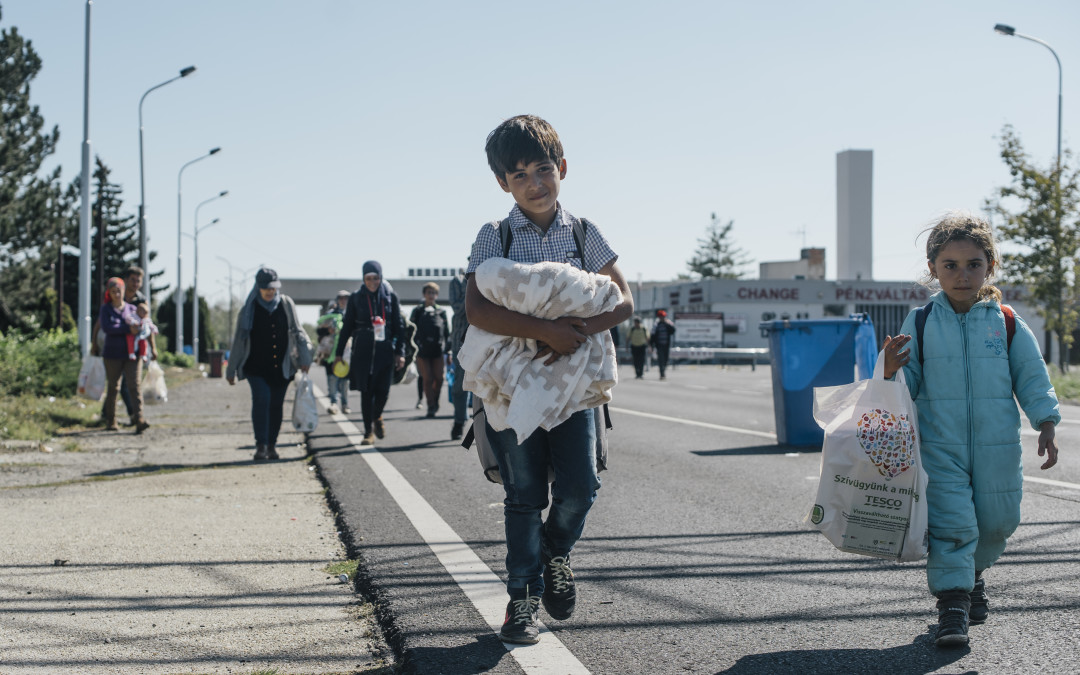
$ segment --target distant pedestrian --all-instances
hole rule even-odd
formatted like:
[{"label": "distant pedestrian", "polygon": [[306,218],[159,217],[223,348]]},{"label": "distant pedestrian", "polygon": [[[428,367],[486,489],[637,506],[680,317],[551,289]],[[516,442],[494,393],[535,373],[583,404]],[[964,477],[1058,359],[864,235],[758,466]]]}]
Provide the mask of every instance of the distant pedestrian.
[{"label": "distant pedestrian", "polygon": [[247,380],[251,389],[252,405],[251,414],[256,447],[254,459],[260,461],[279,459],[276,446],[283,417],[283,409],[286,392],[297,370],[307,373],[312,362],[313,352],[309,337],[303,328],[294,303],[290,297],[280,292],[281,283],[275,270],[264,267],[257,272],[254,286],[238,316],[226,376],[230,386],[238,379]]},{"label": "distant pedestrian", "polygon": [[382,266],[374,260],[363,263],[364,285],[350,296],[344,315],[342,333],[345,339],[339,339],[335,354],[335,363],[342,361],[346,341],[350,336],[353,344],[349,375],[351,389],[360,391],[365,435],[362,444],[373,445],[376,437],[382,439],[385,435],[385,425],[382,417],[395,371],[405,366],[405,329],[397,295],[382,281]]},{"label": "distant pedestrian", "polygon": [[411,313],[410,319],[416,326],[415,342],[417,346],[416,362],[420,376],[423,381],[424,393],[427,403],[427,417],[432,418],[437,415],[444,378],[444,372],[451,348],[449,322],[446,311],[436,304],[439,293],[439,286],[432,281],[423,286],[424,303],[415,307]]},{"label": "distant pedestrian", "polygon": [[327,377],[328,394],[330,401],[328,408],[328,413],[335,414],[339,409],[343,413],[347,414],[351,412],[348,402],[349,382],[348,377],[338,377],[334,372],[334,363],[337,344],[341,336],[344,312],[351,294],[346,290],[340,290],[324,315],[318,318],[317,331],[327,331],[325,336],[320,335],[319,359],[325,366]]},{"label": "distant pedestrian", "polygon": [[125,282],[121,279],[114,277],[108,280],[102,306],[99,312],[98,322],[105,335],[102,355],[107,377],[106,396],[102,411],[102,418],[108,430],[118,430],[116,419],[116,401],[122,385],[122,375],[127,375],[126,381],[132,406],[131,419],[136,434],[141,434],[150,426],[142,415],[143,401],[141,391],[141,359],[131,359],[128,338],[139,332],[141,323],[135,306],[124,301]]},{"label": "distant pedestrian", "polygon": [[463,389],[464,377],[464,371],[458,360],[458,353],[464,340],[469,325],[465,305],[467,283],[463,275],[459,273],[450,281],[450,301],[453,314],[451,337],[451,344],[452,366],[454,375],[451,390],[454,409],[454,418],[451,431],[451,440],[458,440],[462,438],[464,425],[468,413],[467,404],[469,393]]},{"label": "distant pedestrian", "polygon": [[668,364],[670,349],[674,340],[676,329],[675,325],[668,319],[666,310],[661,309],[656,311],[656,322],[653,327],[651,335],[650,342],[655,351],[660,380],[666,380],[666,368]]},{"label": "distant pedestrian", "polygon": [[644,370],[646,355],[649,346],[650,338],[649,334],[642,324],[640,317],[635,317],[631,328],[628,335],[628,340],[632,355],[635,371],[635,379],[642,379]]},{"label": "distant pedestrian", "polygon": [[987,621],[989,610],[984,573],[999,558],[1020,521],[1023,482],[1021,424],[1017,401],[1034,429],[1039,429],[1037,455],[1048,457],[1040,469],[1047,470],[1057,463],[1055,428],[1060,421],[1059,405],[1035,336],[1019,316],[1001,302],[1001,292],[989,283],[999,261],[990,222],[978,216],[956,211],[945,216],[931,230],[926,243],[927,283],[936,280],[941,288],[926,307],[911,311],[896,337],[886,337],[883,348],[885,377],[891,379],[901,367],[918,412],[921,457],[929,479],[925,495],[928,512],[929,550],[926,572],[930,592],[936,596],[939,622],[935,638],[938,648],[968,645],[968,625]]}]

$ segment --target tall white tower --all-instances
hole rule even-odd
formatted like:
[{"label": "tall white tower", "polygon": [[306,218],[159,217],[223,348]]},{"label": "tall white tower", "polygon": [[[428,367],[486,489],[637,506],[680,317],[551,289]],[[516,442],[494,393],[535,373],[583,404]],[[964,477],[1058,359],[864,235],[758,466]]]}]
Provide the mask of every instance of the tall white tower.
[{"label": "tall white tower", "polygon": [[837,278],[842,281],[859,280],[872,280],[872,184],[873,150],[847,150],[837,153]]}]

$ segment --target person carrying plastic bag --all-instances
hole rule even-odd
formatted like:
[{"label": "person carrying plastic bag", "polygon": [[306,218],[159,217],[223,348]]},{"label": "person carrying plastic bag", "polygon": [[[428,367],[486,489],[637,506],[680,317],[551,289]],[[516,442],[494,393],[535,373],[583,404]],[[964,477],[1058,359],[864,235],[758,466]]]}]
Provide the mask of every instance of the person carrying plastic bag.
[{"label": "person carrying plastic bag", "polygon": [[984,573],[1003,553],[1007,540],[1019,525],[1023,480],[1019,404],[1034,429],[1039,431],[1037,452],[1047,458],[1040,468],[1047,470],[1057,463],[1055,428],[1060,419],[1058,402],[1034,335],[1018,315],[1001,305],[1001,292],[989,283],[999,261],[990,223],[977,215],[954,211],[930,229],[926,246],[928,281],[939,281],[941,289],[926,307],[913,310],[902,325],[900,335],[885,339],[885,377],[901,370],[918,409],[922,455],[929,479],[927,494],[929,529],[928,586],[938,600],[939,624],[935,639],[938,647],[965,646],[969,642],[968,625],[986,622],[990,613]]}]

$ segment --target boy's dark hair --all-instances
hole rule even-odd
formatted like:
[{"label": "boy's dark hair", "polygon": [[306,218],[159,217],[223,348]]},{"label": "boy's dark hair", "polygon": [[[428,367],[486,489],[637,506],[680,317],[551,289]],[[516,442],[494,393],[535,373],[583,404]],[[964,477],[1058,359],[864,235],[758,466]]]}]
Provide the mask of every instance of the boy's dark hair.
[{"label": "boy's dark hair", "polygon": [[132,265],[125,269],[123,273],[122,278],[127,279],[136,274],[141,275],[145,275],[144,271],[140,266]]},{"label": "boy's dark hair", "polygon": [[520,163],[528,164],[532,162],[548,160],[560,165],[563,158],[563,147],[555,130],[548,122],[534,115],[519,115],[504,121],[488,135],[485,147],[489,166],[499,179],[505,179],[506,174],[515,171]]}]

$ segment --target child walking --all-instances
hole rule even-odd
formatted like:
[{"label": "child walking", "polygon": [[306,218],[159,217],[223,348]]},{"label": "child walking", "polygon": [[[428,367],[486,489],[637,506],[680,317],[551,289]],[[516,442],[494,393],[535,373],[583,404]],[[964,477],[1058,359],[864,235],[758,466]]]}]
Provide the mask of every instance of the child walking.
[{"label": "child walking", "polygon": [[[467,272],[466,307],[469,324],[494,334],[538,340],[536,358],[549,365],[562,356],[571,355],[588,336],[606,331],[629,318],[633,312],[632,295],[607,241],[590,222],[584,229],[584,241],[579,244],[574,236],[582,224],[557,201],[567,168],[562,145],[553,127],[538,116],[524,115],[508,119],[489,134],[486,144],[487,161],[503,191],[513,196],[515,204],[508,217],[507,241],[503,241],[498,221],[484,225],[472,246]],[[538,641],[537,611],[541,602],[552,619],[567,620],[574,612],[577,590],[569,559],[600,486],[596,471],[594,409],[584,409],[550,430],[538,429],[519,445],[514,429],[495,431],[489,425],[477,433],[486,433],[498,461],[505,492],[504,504],[509,602],[499,637],[509,643],[532,644]],[[512,311],[484,298],[473,275],[480,264],[493,257],[505,257],[520,263],[558,262],[610,277],[622,291],[622,302],[611,311],[586,319],[570,317],[547,320]],[[545,523],[541,514],[549,504],[548,465],[554,470],[550,510]]]},{"label": "child walking", "polygon": [[[887,337],[884,344],[885,376],[890,379],[901,366],[918,410],[922,458],[929,480],[926,494],[929,520],[928,587],[937,598],[939,623],[935,639],[938,648],[968,645],[968,626],[984,623],[990,614],[984,574],[1004,551],[1007,539],[1019,525],[1023,478],[1021,460],[1020,416],[1013,395],[1034,428],[1039,430],[1038,456],[1046,456],[1043,471],[1056,465],[1055,425],[1060,421],[1058,402],[1032,331],[1010,308],[1001,306],[1001,292],[990,283],[999,261],[990,223],[977,216],[958,212],[948,214],[931,228],[927,241],[928,281],[937,280],[941,287],[926,308],[911,311],[897,337]],[[921,340],[912,340],[920,313],[925,319]]]}]

